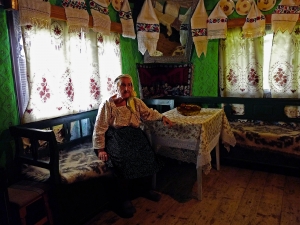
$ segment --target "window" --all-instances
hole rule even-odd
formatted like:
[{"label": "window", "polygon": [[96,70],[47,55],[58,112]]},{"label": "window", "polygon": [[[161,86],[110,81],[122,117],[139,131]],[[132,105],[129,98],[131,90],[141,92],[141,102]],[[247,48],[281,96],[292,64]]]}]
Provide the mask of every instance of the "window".
[{"label": "window", "polygon": [[121,56],[119,42],[119,34],[112,33],[109,37],[93,32],[90,28],[89,32],[69,33],[68,28],[65,22],[52,20],[50,29],[47,29],[34,26],[25,26],[21,28],[18,25],[18,12],[12,12],[11,32],[16,34],[11,33],[11,37],[18,37],[12,42],[16,43],[14,50],[14,69],[17,71],[16,76],[16,85],[18,94],[18,98],[23,122],[30,122],[89,110],[96,109],[103,99],[110,95],[112,91],[112,83],[115,78],[121,74]]},{"label": "window", "polygon": [[269,68],[272,45],[273,35],[269,27],[266,29],[268,33],[264,36],[256,38],[242,38],[242,27],[235,28],[228,29],[227,38],[220,40],[219,55],[219,83],[221,96],[226,97],[255,97],[259,98],[264,97],[269,97],[270,90],[269,81]]},{"label": "window", "polygon": [[269,73],[269,69],[271,53],[273,37],[273,33],[270,28],[270,26],[268,26],[267,28],[266,34],[264,37],[264,53],[263,70],[263,88],[265,92],[269,92],[270,91],[269,78],[268,79]]}]

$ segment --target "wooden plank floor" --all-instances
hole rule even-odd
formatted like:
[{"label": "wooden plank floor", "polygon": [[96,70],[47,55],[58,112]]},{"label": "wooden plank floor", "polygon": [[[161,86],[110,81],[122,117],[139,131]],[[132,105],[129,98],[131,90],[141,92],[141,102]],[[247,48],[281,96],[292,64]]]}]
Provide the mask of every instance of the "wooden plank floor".
[{"label": "wooden plank floor", "polygon": [[85,225],[146,225],[150,224],[161,225],[197,225],[199,224],[220,225],[295,225],[300,224],[300,178],[291,176],[251,170],[221,165],[221,170],[217,171],[213,168],[208,175],[203,175],[203,201],[196,200],[196,174],[195,165],[184,163],[179,164],[175,161],[170,160],[162,171],[157,174],[157,190],[163,195],[159,203],[155,202],[139,197],[132,201],[137,211],[133,217],[128,219],[121,218],[111,211],[105,210],[86,223]]}]

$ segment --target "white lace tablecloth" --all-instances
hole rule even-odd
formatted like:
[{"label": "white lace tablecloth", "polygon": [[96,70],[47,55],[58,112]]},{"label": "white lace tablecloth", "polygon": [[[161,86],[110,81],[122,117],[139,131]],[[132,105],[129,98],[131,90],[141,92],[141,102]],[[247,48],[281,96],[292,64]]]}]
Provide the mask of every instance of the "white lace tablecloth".
[{"label": "white lace tablecloth", "polygon": [[[163,155],[172,157],[173,151],[171,150],[175,148],[177,149],[198,151],[196,159],[194,161],[198,167],[201,166],[206,174],[211,170],[211,156],[210,154],[213,149],[218,143],[220,138],[221,138],[226,147],[235,146],[236,142],[235,138],[223,109],[202,108],[200,113],[195,116],[184,116],[179,113],[176,108],[164,113],[169,119],[175,123],[173,127],[169,128],[163,125],[162,121],[151,121],[145,122],[145,131],[151,139],[153,145],[157,148],[158,152],[161,146],[166,146],[170,147],[168,153],[164,152]],[[184,159],[178,158],[178,153],[176,160],[185,161]]]}]

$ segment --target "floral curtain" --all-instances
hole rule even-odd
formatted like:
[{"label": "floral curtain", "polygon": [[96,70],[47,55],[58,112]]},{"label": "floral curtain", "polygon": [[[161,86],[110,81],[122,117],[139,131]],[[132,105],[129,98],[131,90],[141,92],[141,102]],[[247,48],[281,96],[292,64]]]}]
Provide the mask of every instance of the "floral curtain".
[{"label": "floral curtain", "polygon": [[24,41],[29,92],[29,101],[23,117],[23,122],[26,123],[89,110],[96,109],[102,100],[110,95],[112,82],[117,76],[121,74],[121,61],[119,41],[119,35],[113,33],[109,36],[105,36],[90,30],[87,32],[69,33],[66,22],[53,20],[50,29],[41,28],[29,25],[22,27],[22,34]]},{"label": "floral curtain", "polygon": [[227,31],[227,39],[220,39],[219,54],[219,83],[220,93],[222,97],[263,97],[263,37],[253,38],[242,38],[241,31],[242,28],[233,28]]},{"label": "floral curtain", "polygon": [[272,47],[272,52],[270,61],[269,76],[269,80],[272,96],[272,97],[277,98],[300,98],[300,26],[298,23],[295,27],[292,33],[290,33],[287,31],[283,33],[279,31],[275,34]]}]

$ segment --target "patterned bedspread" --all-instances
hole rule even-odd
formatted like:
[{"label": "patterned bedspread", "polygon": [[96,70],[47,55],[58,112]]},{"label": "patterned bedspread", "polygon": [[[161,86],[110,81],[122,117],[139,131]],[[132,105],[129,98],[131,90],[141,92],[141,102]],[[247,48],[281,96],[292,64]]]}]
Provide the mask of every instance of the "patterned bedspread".
[{"label": "patterned bedspread", "polygon": [[300,157],[300,125],[295,123],[283,123],[285,122],[268,123],[260,121],[251,122],[247,121],[236,121],[230,123],[232,130],[236,138],[237,146],[248,148],[250,147],[254,150],[276,151],[295,156]]},{"label": "patterned bedspread", "polygon": [[[92,147],[91,142],[86,144],[79,145],[74,148],[63,151],[60,155],[60,172],[62,183],[69,184],[89,179],[103,176],[107,172],[106,168],[106,164],[96,156]],[[48,180],[50,176],[49,170],[29,165],[24,165],[22,172],[23,175],[30,179],[44,182]],[[47,157],[42,160],[49,160]]]}]

